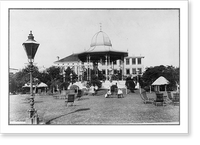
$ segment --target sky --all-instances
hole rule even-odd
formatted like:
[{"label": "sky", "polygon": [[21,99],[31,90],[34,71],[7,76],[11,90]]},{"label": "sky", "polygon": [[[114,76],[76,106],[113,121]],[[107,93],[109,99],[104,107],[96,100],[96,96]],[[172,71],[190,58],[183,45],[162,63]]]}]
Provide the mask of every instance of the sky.
[{"label": "sky", "polygon": [[143,64],[146,67],[162,65],[172,65],[178,68],[179,64],[179,11],[170,9],[166,10],[158,9],[155,10],[151,9],[130,9],[132,10],[124,9],[120,9],[116,10],[106,9],[101,10],[93,9],[51,9],[10,9],[10,16],[9,35],[10,43],[9,52],[10,68],[21,69],[27,65],[28,61],[25,51],[22,45],[22,43],[26,41],[31,30],[36,40],[40,45],[35,56],[34,62],[39,68],[42,67],[47,68],[53,65],[56,60],[57,62],[57,55],[61,59],[73,53],[77,53],[89,49],[93,37],[100,29],[100,22],[102,26],[102,31],[108,35],[111,41],[114,50],[124,51],[128,51],[129,56],[144,56]]}]

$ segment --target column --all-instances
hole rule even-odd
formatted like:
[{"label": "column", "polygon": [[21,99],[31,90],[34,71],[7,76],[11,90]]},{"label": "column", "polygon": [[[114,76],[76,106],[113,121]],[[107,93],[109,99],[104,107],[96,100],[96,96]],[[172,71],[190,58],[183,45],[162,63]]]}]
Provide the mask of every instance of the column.
[{"label": "column", "polygon": [[63,73],[62,71],[63,75],[63,82],[65,82],[65,68],[63,63],[63,68],[62,69]]},{"label": "column", "polygon": [[122,70],[122,79],[123,81],[124,71],[124,57],[122,55],[121,59],[122,63],[121,62],[122,68],[121,66]]},{"label": "column", "polygon": [[77,63],[77,71],[78,81],[79,83],[79,60]]},{"label": "column", "polygon": [[112,68],[112,75],[114,75],[114,64],[113,60],[111,64]]},{"label": "column", "polygon": [[89,75],[88,77],[89,73],[88,74],[89,67],[89,58],[87,54],[87,82],[89,79]]},{"label": "column", "polygon": [[91,75],[90,62],[90,54],[89,56],[89,81],[91,81]]},{"label": "column", "polygon": [[106,72],[105,70],[106,76],[106,81],[107,79],[107,74],[108,76],[107,71],[107,58],[108,58],[106,54],[105,64],[106,66]]},{"label": "column", "polygon": [[110,55],[108,55],[108,72],[109,80],[111,80],[110,69],[111,66],[110,63],[111,65],[110,60]]},{"label": "column", "polygon": [[84,62],[81,61],[81,66],[80,64],[81,69],[80,67],[81,71],[81,83],[84,79],[84,73],[85,67],[84,66]]}]

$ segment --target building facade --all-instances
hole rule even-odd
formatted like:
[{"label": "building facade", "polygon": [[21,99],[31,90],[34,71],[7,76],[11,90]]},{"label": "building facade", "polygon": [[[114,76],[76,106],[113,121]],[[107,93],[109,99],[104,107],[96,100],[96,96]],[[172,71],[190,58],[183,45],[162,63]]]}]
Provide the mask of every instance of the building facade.
[{"label": "building facade", "polygon": [[[123,62],[120,60],[115,61],[111,64],[108,66],[103,62],[104,63],[100,63],[99,68],[103,73],[104,74],[106,74],[106,72],[105,72],[107,67],[109,67],[108,71],[109,70],[111,70],[113,75],[114,74],[118,73],[116,72],[122,70],[123,70],[124,74],[124,76],[128,76],[133,74],[134,75],[138,74],[136,73],[142,74],[144,70],[144,67],[143,62],[144,56],[127,56],[129,57],[125,57]],[[124,65],[122,65],[123,63],[124,61]]]},{"label": "building facade", "polygon": [[[103,61],[98,63],[98,68],[104,75],[108,80],[110,76],[118,73],[120,71],[123,76],[127,77],[131,75],[134,75],[132,76],[139,74],[141,75],[144,71],[144,67],[143,62],[144,56],[129,56],[124,58],[124,61],[120,60],[115,61],[109,64]],[[63,70],[63,76],[64,74],[64,70],[66,70],[69,66],[78,76],[82,76],[84,71],[88,68],[93,69],[94,69],[94,66],[92,62],[88,63],[84,63],[78,59],[77,55],[75,54],[71,54],[73,55],[68,56],[65,58],[55,62],[55,65],[59,67]],[[107,69],[107,74],[106,72]],[[77,77],[80,78],[82,77]]]}]

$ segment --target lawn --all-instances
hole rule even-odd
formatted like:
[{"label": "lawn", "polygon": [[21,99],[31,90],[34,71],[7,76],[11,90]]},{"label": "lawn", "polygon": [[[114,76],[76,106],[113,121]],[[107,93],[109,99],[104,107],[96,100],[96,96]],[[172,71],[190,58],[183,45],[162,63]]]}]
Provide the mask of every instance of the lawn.
[{"label": "lawn", "polygon": [[[53,96],[35,96],[35,109],[36,107],[41,122],[45,124],[118,124],[151,123],[175,123],[179,122],[179,106],[175,106],[169,103],[167,106],[156,106],[152,104],[144,104],[138,93],[130,93],[123,98],[118,98],[114,95],[113,98],[105,98],[104,95],[91,96],[89,95],[82,96],[80,100],[75,100],[74,106],[68,106],[65,104],[65,100],[59,99],[54,99]],[[10,95],[10,122],[24,122],[28,116],[29,103],[27,99],[28,95]],[[154,98],[155,94],[151,94],[147,94],[151,96],[150,97]]]}]

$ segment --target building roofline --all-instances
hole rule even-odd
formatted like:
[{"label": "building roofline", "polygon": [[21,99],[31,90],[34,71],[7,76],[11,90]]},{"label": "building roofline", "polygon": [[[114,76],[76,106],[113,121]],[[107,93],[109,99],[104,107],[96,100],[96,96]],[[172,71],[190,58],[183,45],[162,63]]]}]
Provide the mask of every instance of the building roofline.
[{"label": "building roofline", "polygon": [[69,62],[76,62],[81,61],[78,57],[78,53],[74,53],[70,55],[61,59],[54,62],[55,64]]},{"label": "building roofline", "polygon": [[124,57],[127,58],[144,58],[144,56],[126,56],[128,57]]}]

